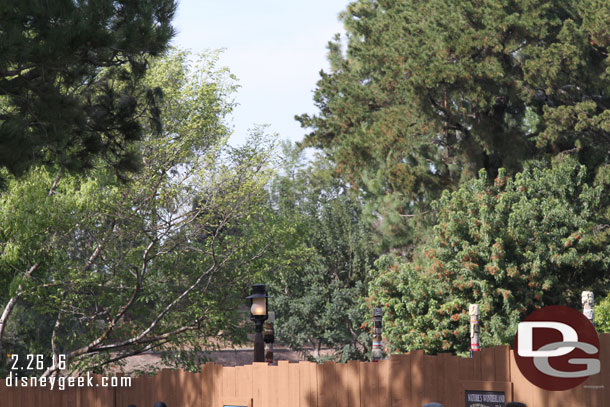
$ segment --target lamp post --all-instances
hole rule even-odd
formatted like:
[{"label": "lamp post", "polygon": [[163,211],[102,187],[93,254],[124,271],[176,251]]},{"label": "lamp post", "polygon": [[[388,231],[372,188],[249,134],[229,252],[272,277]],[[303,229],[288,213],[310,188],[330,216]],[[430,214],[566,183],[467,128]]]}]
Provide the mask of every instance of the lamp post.
[{"label": "lamp post", "polygon": [[383,358],[382,343],[382,324],[383,312],[382,308],[379,306],[373,308],[373,319],[374,323],[373,330],[373,345],[371,353],[371,361],[376,362]]},{"label": "lamp post", "polygon": [[265,347],[263,337],[263,323],[268,317],[268,299],[266,284],[256,284],[252,286],[251,295],[245,298],[250,300],[251,309],[250,310],[251,315],[250,319],[255,322],[255,331],[256,329],[254,344],[254,362],[265,362]]}]

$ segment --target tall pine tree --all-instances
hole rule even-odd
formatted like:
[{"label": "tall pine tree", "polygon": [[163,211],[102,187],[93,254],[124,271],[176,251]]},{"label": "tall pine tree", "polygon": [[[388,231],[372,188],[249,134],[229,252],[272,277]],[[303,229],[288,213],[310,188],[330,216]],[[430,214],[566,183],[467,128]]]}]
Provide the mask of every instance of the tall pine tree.
[{"label": "tall pine tree", "polygon": [[[130,142],[140,138],[141,132],[139,117],[156,112],[138,103],[139,80],[147,69],[146,57],[159,55],[165,50],[174,32],[170,24],[176,8],[175,0],[101,0],[97,1],[75,0],[61,0],[49,1],[25,0],[17,2],[1,2],[0,7],[0,165],[15,174],[22,173],[35,163],[51,163],[77,170],[91,166],[95,157],[101,157],[118,170],[133,169],[138,163],[136,154],[129,149]],[[149,105],[155,100],[151,91],[148,96]]]},{"label": "tall pine tree", "polygon": [[302,126],[312,130],[304,144],[324,149],[337,164],[337,171],[349,177],[353,186],[373,196],[371,213],[390,246],[406,245],[414,225],[404,225],[429,209],[429,204],[445,189],[451,190],[483,169],[493,178],[502,166],[514,175],[529,158],[546,158],[567,151],[575,152],[595,173],[595,167],[606,164],[610,142],[610,34],[610,3],[597,0],[562,1],[432,0],[424,2],[409,0],[359,0],[350,4],[342,16],[346,28],[345,51],[339,38],[329,43],[331,73],[322,73],[314,97],[319,110],[318,114],[298,116]]}]

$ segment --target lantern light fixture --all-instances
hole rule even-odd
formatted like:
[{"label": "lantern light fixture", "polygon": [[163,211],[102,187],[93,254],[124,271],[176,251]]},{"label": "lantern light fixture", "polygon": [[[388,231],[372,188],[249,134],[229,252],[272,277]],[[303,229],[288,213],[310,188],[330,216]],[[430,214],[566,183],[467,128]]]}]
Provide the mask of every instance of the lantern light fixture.
[{"label": "lantern light fixture", "polygon": [[268,306],[268,297],[267,288],[265,284],[256,284],[252,286],[251,295],[245,298],[250,299],[250,319],[255,322],[254,358],[254,362],[265,362],[263,334],[263,322],[268,319],[269,315]]}]

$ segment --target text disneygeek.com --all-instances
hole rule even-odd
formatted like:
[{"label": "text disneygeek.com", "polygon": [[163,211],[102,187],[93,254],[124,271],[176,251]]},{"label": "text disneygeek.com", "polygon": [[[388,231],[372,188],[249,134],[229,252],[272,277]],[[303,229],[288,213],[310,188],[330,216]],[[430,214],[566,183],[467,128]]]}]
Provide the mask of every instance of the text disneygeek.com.
[{"label": "text disneygeek.com", "polygon": [[67,388],[84,387],[131,387],[131,377],[109,377],[103,376],[94,381],[94,377],[87,373],[86,376],[74,377],[17,377],[11,373],[5,380],[5,387],[10,388],[25,387],[41,387],[45,388],[63,390]]}]

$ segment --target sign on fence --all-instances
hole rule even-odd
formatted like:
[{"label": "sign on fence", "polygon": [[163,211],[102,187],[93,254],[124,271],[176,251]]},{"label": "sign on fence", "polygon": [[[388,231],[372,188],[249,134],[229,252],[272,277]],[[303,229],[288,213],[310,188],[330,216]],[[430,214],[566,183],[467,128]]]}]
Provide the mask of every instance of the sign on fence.
[{"label": "sign on fence", "polygon": [[504,407],[506,399],[504,392],[492,391],[466,390],[466,407]]}]

